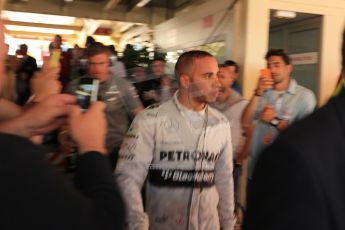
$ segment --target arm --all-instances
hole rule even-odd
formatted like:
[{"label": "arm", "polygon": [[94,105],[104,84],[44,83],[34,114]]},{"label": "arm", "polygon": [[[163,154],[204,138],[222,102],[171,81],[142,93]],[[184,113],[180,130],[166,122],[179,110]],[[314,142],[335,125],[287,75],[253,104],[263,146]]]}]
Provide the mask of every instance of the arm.
[{"label": "arm", "polygon": [[99,210],[94,213],[98,225],[110,229],[121,227],[124,222],[124,213],[122,201],[116,187],[112,173],[112,170],[106,157],[107,155],[104,136],[106,135],[106,121],[104,111],[106,105],[102,102],[96,102],[83,114],[78,106],[73,106],[70,113],[69,120],[69,131],[73,139],[77,144],[80,156],[75,181],[79,189],[87,196],[93,199],[95,204],[94,208]]},{"label": "arm", "polygon": [[294,229],[298,230],[321,229],[325,229],[329,228],[322,225],[323,221],[327,218],[323,212],[325,208],[321,202],[324,200],[322,192],[316,183],[315,173],[311,172],[307,160],[303,158],[302,154],[291,148],[285,143],[278,141],[263,152],[259,160],[255,169],[252,183],[248,192],[247,210],[244,221],[243,230],[259,229],[274,230],[283,230]]},{"label": "arm", "polygon": [[234,192],[232,172],[233,170],[232,149],[231,140],[230,127],[229,123],[227,123],[224,131],[226,140],[223,150],[219,158],[216,163],[215,170],[215,185],[217,189],[219,196],[218,212],[219,216],[221,229],[226,230],[232,230],[235,224],[234,207]]},{"label": "arm", "polygon": [[17,105],[12,102],[2,98],[0,98],[0,120],[5,120],[13,118],[18,116],[22,113],[22,109],[21,107]]},{"label": "arm", "polygon": [[88,112],[81,114],[78,107],[74,106],[71,113],[69,122],[71,132],[76,141],[81,152],[78,161],[78,168],[76,176],[76,182],[78,189],[65,181],[67,179],[57,173],[45,160],[43,150],[38,146],[33,145],[27,140],[18,136],[1,134],[0,139],[3,150],[1,157],[6,159],[0,161],[1,167],[7,180],[2,180],[8,189],[3,191],[7,200],[7,204],[1,203],[9,211],[6,215],[13,219],[13,215],[21,217],[21,221],[11,222],[11,228],[20,229],[28,225],[32,228],[50,229],[53,223],[55,229],[118,229],[122,227],[123,215],[122,203],[116,188],[110,166],[105,152],[104,139],[106,123],[103,112],[104,105],[97,102]]},{"label": "arm", "polygon": [[59,75],[60,69],[61,69],[59,65],[55,67],[51,66],[50,60],[49,59],[45,59],[43,66],[41,71],[37,72],[30,82],[30,88],[33,96],[32,100],[36,102],[39,102],[51,95],[57,94],[61,92],[62,86],[59,80],[58,81]]},{"label": "arm", "polygon": [[115,172],[115,176],[116,180],[119,185],[120,192],[123,196],[126,208],[126,224],[128,225],[128,229],[148,229],[148,216],[144,213],[143,204],[141,193],[141,189],[146,178],[150,164],[153,158],[154,144],[154,126],[156,117],[149,117],[145,112],[138,115],[133,122],[123,143],[122,144],[119,154],[119,158]]},{"label": "arm", "polygon": [[[248,104],[244,110],[242,117],[242,126],[245,132],[246,132],[247,128],[252,126],[253,124],[254,115],[260,98],[260,96],[254,94]],[[247,132],[246,135],[249,135]]]},{"label": "arm", "polygon": [[137,114],[143,110],[143,106],[140,100],[136,90],[134,86],[130,83],[126,81],[127,80],[120,78],[122,79],[117,79],[117,83],[118,82],[120,87],[119,87],[121,94],[122,101],[125,106],[127,110],[127,113],[131,115],[131,118],[134,118]]},{"label": "arm", "polygon": [[[86,230],[97,229],[111,230],[116,229],[122,229],[118,218],[123,218],[123,209],[120,197],[116,189],[109,162],[106,157],[96,152],[88,152],[78,158],[78,169],[76,173],[76,181],[78,188],[67,182],[66,177],[60,174],[48,163],[44,157],[45,152],[38,146],[32,144],[26,139],[11,135],[1,134],[0,142],[3,147],[1,157],[2,161],[0,164],[3,174],[1,177],[3,185],[8,189],[3,190],[2,208],[6,208],[7,212],[3,213],[3,217],[2,225],[6,229],[23,229],[28,227],[36,229],[51,229],[53,224],[55,229],[82,229]],[[19,216],[21,221],[10,221]]]},{"label": "arm", "polygon": [[314,94],[309,90],[303,95],[302,99],[304,102],[301,107],[301,109],[298,115],[297,120],[299,120],[308,115],[314,111],[316,106],[316,99]]},{"label": "arm", "polygon": [[7,55],[7,51],[8,49],[4,41],[4,35],[5,29],[1,17],[0,20],[0,73],[1,77],[4,77],[5,75],[5,62]]},{"label": "arm", "polygon": [[0,132],[2,132],[17,135],[28,138],[38,135],[46,134],[62,125],[66,122],[66,118],[68,114],[69,109],[69,105],[74,104],[75,102],[75,97],[70,95],[61,94],[57,94],[49,97],[43,101],[32,106],[24,111],[21,115],[16,117],[12,119],[7,120],[4,122],[0,123]]},{"label": "arm", "polygon": [[255,113],[261,96],[263,96],[265,91],[271,88],[272,88],[273,83],[272,79],[269,79],[263,76],[259,76],[258,82],[256,90],[255,90],[253,95],[247,106],[244,110],[242,117],[242,125],[245,131],[252,125]]}]

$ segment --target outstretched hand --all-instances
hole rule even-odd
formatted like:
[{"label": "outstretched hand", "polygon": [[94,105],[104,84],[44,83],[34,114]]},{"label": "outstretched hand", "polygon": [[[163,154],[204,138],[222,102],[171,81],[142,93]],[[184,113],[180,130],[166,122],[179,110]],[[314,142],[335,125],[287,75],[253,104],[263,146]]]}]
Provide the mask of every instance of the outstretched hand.
[{"label": "outstretched hand", "polygon": [[76,99],[74,96],[65,94],[57,94],[48,97],[43,101],[32,106],[28,109],[24,111],[21,115],[13,119],[4,122],[0,124],[0,131],[17,135],[23,136],[28,138],[32,137],[36,135],[41,135],[46,134],[58,128],[62,125],[66,123],[66,119],[70,109],[70,106],[76,103]]},{"label": "outstretched hand", "polygon": [[51,66],[50,63],[49,58],[46,58],[42,67],[41,71],[37,72],[30,82],[31,86],[31,91],[33,95],[35,95],[34,101],[38,102],[43,100],[49,96],[55,94],[57,94],[61,92],[62,86],[59,80],[60,65],[55,66]]}]

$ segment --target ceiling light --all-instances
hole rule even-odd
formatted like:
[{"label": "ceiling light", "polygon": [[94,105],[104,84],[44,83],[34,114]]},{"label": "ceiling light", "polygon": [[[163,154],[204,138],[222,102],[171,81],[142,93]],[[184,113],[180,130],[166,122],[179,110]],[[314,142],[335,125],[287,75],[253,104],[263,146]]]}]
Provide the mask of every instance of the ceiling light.
[{"label": "ceiling light", "polygon": [[276,11],[275,12],[274,17],[279,18],[295,18],[297,14],[295,13],[297,12],[289,11],[278,10]]},{"label": "ceiling light", "polygon": [[142,1],[138,2],[136,6],[138,7],[142,7],[146,5],[147,3],[151,1],[152,0],[140,0]]}]

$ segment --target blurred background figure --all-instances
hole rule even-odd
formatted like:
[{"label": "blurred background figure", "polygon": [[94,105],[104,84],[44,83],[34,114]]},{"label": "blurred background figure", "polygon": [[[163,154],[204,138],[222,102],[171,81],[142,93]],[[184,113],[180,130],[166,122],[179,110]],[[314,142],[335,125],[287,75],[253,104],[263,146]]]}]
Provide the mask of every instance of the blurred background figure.
[{"label": "blurred background figure", "polygon": [[[16,77],[16,71],[18,67],[18,59],[16,56],[12,55],[7,55],[7,57],[5,65],[5,74],[3,82],[3,86],[1,94],[1,98],[3,98],[7,100],[15,103],[17,99]],[[8,53],[8,51],[9,45],[6,44],[7,49],[6,53]]]},{"label": "blurred background figure", "polygon": [[28,48],[26,44],[22,44],[19,46],[19,50],[17,50],[17,57],[19,61],[18,67],[16,71],[16,76],[17,96],[18,94],[17,100],[17,104],[22,105],[24,105],[30,96],[30,81],[35,72],[38,68],[37,67],[36,59],[28,55]]},{"label": "blurred background figure", "polygon": [[131,80],[136,89],[140,99],[144,106],[144,100],[143,95],[145,87],[145,82],[147,81],[147,77],[146,68],[144,65],[145,64],[137,64],[132,70]]},{"label": "blurred background figure", "polygon": [[117,52],[114,45],[109,45],[108,47],[111,55],[110,56],[110,70],[111,74],[117,77],[127,77],[127,73],[124,65],[122,61],[118,60]]},{"label": "blurred background figure", "polygon": [[[105,102],[106,106],[105,112],[107,121],[107,126],[106,145],[112,167],[115,168],[119,149],[129,127],[131,119],[133,119],[136,114],[140,112],[143,108],[134,86],[128,82],[125,78],[112,75],[109,70],[110,64],[110,52],[108,47],[103,45],[102,43],[96,42],[85,49],[87,57],[87,75],[77,78],[70,82],[65,90],[68,93],[73,94],[78,87],[82,78],[88,77],[92,77],[99,80],[98,100]],[[73,143],[69,143],[68,134],[63,130],[60,135],[62,144],[63,151],[67,153],[73,149],[72,146]]]},{"label": "blurred background figure", "polygon": [[239,76],[239,66],[235,61],[231,60],[227,60],[224,62],[224,66],[228,69],[228,72],[232,75],[233,81],[231,88],[233,89],[238,93],[242,95],[242,92],[240,86],[237,81],[237,80]]},{"label": "blurred background figure", "polygon": [[[313,230],[317,229],[328,230],[345,230],[344,212],[345,208],[345,185],[344,180],[345,170],[344,166],[345,162],[345,91],[341,90],[338,95],[333,98],[323,107],[301,121],[294,124],[282,133],[273,144],[262,153],[255,168],[252,184],[249,188],[247,207],[244,221],[243,230],[254,230],[258,229],[273,230],[283,230],[287,229],[302,230]],[[345,29],[343,33],[342,62],[341,77],[345,78]]]},{"label": "blurred background figure", "polygon": [[67,51],[63,49],[62,39],[61,35],[55,35],[53,42],[50,43],[49,49],[50,53],[52,50],[60,50],[61,53],[60,58],[60,67],[59,80],[61,83],[64,88],[68,83],[70,81],[71,65],[71,57],[72,55],[71,50],[67,50]]},{"label": "blurred background figure", "polygon": [[240,205],[239,192],[239,187],[240,177],[242,174],[242,165],[243,161],[247,156],[248,151],[245,147],[247,143],[248,139],[244,136],[244,132],[242,128],[241,119],[244,109],[248,103],[242,96],[231,87],[234,81],[233,75],[234,71],[229,71],[228,66],[222,64],[218,66],[219,68],[218,77],[220,85],[219,90],[219,94],[216,101],[210,105],[223,113],[228,119],[230,123],[231,129],[231,139],[233,150],[233,175],[234,183],[235,205],[235,212]]},{"label": "blurred background figure", "polygon": [[71,66],[70,81],[78,77],[82,76],[86,74],[85,67],[86,69],[86,59],[84,59],[83,54],[84,50],[81,48],[76,44],[75,44],[73,49],[71,51],[71,57],[70,64]]},{"label": "blurred background figure", "polygon": [[131,76],[132,75],[132,71],[135,66],[139,63],[139,52],[135,51],[133,46],[131,44],[127,44],[125,50],[124,48],[122,59],[121,59],[123,62],[127,71],[127,76]]},{"label": "blurred background figure", "polygon": [[251,150],[248,171],[249,182],[252,177],[254,168],[258,158],[263,150],[273,142],[283,130],[293,123],[301,119],[314,111],[316,104],[316,97],[312,91],[298,84],[296,80],[291,77],[291,73],[293,69],[290,58],[282,49],[271,49],[267,52],[265,57],[268,69],[262,72],[258,80],[257,87],[248,105],[244,110],[242,120],[245,132],[248,127],[255,126],[252,136]]},{"label": "blurred background figure", "polygon": [[89,48],[88,47],[96,42],[94,38],[91,36],[87,36],[85,44],[85,48]]},{"label": "blurred background figure", "polygon": [[141,97],[144,107],[158,103],[164,102],[171,98],[174,92],[173,87],[172,79],[165,73],[165,65],[166,63],[164,58],[158,57],[152,61],[151,66],[151,73],[148,77],[146,81],[142,84],[141,93]]}]

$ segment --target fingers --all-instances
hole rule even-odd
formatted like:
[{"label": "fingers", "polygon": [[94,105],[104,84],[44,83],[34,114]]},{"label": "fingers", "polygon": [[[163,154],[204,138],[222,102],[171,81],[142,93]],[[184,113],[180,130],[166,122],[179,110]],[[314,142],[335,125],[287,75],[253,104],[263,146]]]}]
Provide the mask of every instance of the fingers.
[{"label": "fingers", "polygon": [[58,118],[54,120],[49,124],[47,125],[42,128],[36,129],[35,133],[39,135],[46,134],[54,130],[55,130],[65,124],[66,124],[66,118]]},{"label": "fingers", "polygon": [[100,111],[104,111],[105,107],[105,103],[100,101],[97,101],[95,102],[90,106],[89,111],[91,113],[99,112]]},{"label": "fingers", "polygon": [[82,113],[80,107],[76,106],[72,106],[71,111],[70,109],[69,126],[70,132],[74,141],[77,143],[80,153],[84,153],[91,150],[100,152],[106,154],[105,143],[106,123],[103,111],[106,105],[102,102],[94,102],[90,107],[85,113]]},{"label": "fingers", "polygon": [[72,95],[66,94],[56,94],[58,95],[53,95],[50,97],[56,97],[60,100],[62,104],[71,105],[77,104],[76,103],[76,97]]},{"label": "fingers", "polygon": [[58,80],[59,76],[60,69],[60,64],[58,64],[55,66],[51,66],[50,63],[49,57],[44,57],[49,59],[44,60],[44,61],[41,72],[40,71],[39,76],[43,76],[42,77],[51,79]]},{"label": "fingers", "polygon": [[46,100],[44,100],[40,103],[39,103],[34,107],[39,107],[36,112],[44,112],[45,116],[57,119],[58,118],[64,117],[69,114],[70,109],[70,105],[71,105],[75,104],[76,100],[75,96],[66,94],[57,94],[49,96]]},{"label": "fingers", "polygon": [[[99,113],[100,111],[104,111],[105,107],[105,103],[104,102],[96,101],[90,106],[86,113],[92,115],[90,116],[94,116],[91,114]],[[72,124],[74,120],[79,119],[80,116],[83,116],[83,114],[79,106],[75,105],[72,105],[70,111],[70,119]]]},{"label": "fingers", "polygon": [[259,84],[263,86],[272,86],[273,84],[273,79],[271,78],[269,78],[261,76],[259,79]]},{"label": "fingers", "polygon": [[81,115],[82,112],[79,106],[75,105],[74,105],[70,107],[69,118],[69,123],[72,124],[73,124],[75,120],[79,120],[78,119]]}]

